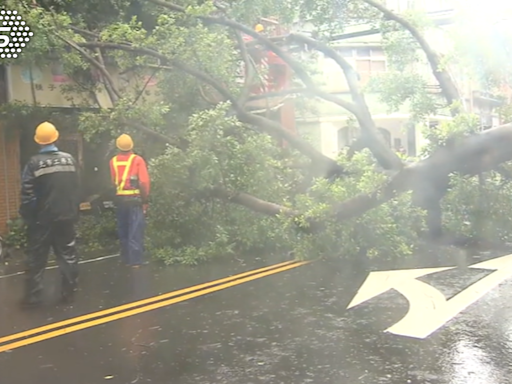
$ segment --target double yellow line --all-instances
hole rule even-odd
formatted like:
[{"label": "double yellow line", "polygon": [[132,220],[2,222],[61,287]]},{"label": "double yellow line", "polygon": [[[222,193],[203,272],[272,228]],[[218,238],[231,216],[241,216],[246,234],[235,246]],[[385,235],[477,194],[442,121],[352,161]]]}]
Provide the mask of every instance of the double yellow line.
[{"label": "double yellow line", "polygon": [[110,322],[191,299],[197,297],[245,283],[254,280],[289,270],[310,263],[308,262],[290,261],[254,270],[202,284],[156,296],[119,306],[54,323],[7,336],[0,337],[0,353],[81,330]]}]

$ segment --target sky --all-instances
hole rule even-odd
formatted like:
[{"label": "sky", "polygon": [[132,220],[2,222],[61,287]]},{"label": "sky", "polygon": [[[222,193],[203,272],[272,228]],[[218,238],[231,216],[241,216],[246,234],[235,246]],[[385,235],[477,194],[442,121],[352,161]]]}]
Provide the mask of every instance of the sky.
[{"label": "sky", "polygon": [[477,22],[485,24],[488,23],[494,23],[507,20],[512,21],[512,0],[455,0],[454,2],[459,11],[471,16]]}]

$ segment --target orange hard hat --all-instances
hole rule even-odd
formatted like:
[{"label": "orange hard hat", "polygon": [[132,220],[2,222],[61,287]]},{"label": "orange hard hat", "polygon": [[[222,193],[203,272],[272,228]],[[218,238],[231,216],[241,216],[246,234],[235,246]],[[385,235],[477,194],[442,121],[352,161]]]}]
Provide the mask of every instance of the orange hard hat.
[{"label": "orange hard hat", "polygon": [[34,139],[37,144],[42,145],[47,145],[55,143],[59,137],[59,133],[54,125],[48,122],[43,122],[37,126],[35,133]]},{"label": "orange hard hat", "polygon": [[134,145],[132,138],[129,135],[125,134],[121,134],[116,140],[116,145],[119,150],[124,151],[131,151]]}]

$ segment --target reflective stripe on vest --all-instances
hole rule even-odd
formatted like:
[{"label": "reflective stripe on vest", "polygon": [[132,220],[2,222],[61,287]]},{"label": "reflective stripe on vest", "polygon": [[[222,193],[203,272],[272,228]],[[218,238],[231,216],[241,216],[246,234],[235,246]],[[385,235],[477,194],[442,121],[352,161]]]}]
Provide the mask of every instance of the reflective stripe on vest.
[{"label": "reflective stripe on vest", "polygon": [[[136,195],[140,194],[140,189],[135,189],[125,190],[124,188],[127,180],[128,174],[134,159],[136,156],[135,154],[131,154],[127,161],[118,161],[117,156],[113,158],[113,165],[115,173],[115,183],[117,187],[117,195]],[[125,168],[121,180],[119,180],[119,166],[125,166]]]}]

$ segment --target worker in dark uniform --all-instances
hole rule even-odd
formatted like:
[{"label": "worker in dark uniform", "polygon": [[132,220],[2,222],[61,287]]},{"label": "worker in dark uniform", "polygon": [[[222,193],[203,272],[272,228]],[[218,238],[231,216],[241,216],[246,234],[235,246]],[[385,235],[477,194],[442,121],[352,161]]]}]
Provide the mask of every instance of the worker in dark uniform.
[{"label": "worker in dark uniform", "polygon": [[75,242],[76,237],[75,226],[78,219],[80,198],[80,192],[78,168],[75,160],[70,154],[59,151],[55,144],[60,135],[54,125],[48,122],[44,122],[36,128],[34,140],[40,145],[39,153],[31,157],[24,169],[22,176],[20,215],[27,226],[28,247],[27,252],[27,263],[25,275],[25,291],[22,305],[27,306],[37,305],[41,302],[43,277],[51,247],[55,255],[62,277],[61,292],[61,299],[65,302],[70,302],[77,288],[78,270]]},{"label": "worker in dark uniform", "polygon": [[123,134],[116,139],[116,146],[121,152],[110,160],[111,179],[116,189],[116,199],[117,221],[121,250],[121,260],[126,264],[133,267],[137,267],[147,263],[143,261],[144,243],[145,215],[147,211],[150,186],[150,180],[147,169],[146,163],[142,157],[133,153],[133,141],[129,135]]}]

